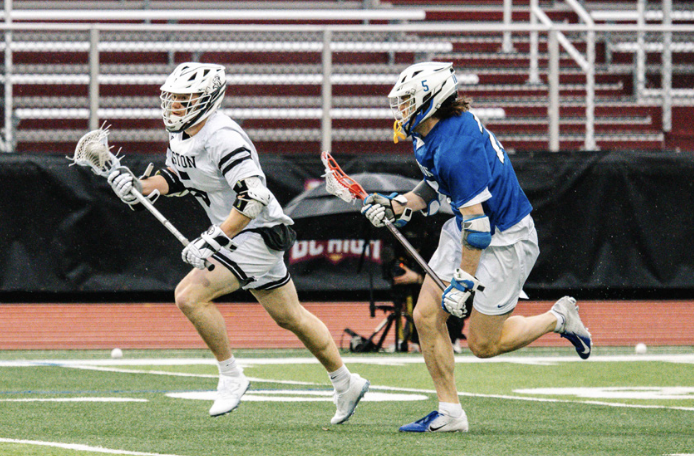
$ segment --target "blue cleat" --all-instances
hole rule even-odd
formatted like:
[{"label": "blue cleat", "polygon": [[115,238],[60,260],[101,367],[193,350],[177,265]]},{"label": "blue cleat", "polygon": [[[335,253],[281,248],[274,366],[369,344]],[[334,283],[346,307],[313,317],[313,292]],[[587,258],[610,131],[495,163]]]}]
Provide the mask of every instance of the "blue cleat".
[{"label": "blue cleat", "polygon": [[582,322],[578,314],[578,307],[574,298],[566,296],[555,303],[552,308],[552,313],[563,321],[560,327],[556,332],[573,344],[580,358],[586,359],[590,356],[592,348],[592,337]]},{"label": "blue cleat", "polygon": [[414,422],[402,426],[399,430],[401,432],[468,432],[468,421],[464,410],[460,417],[455,418],[442,414],[437,411],[434,411],[423,418]]}]

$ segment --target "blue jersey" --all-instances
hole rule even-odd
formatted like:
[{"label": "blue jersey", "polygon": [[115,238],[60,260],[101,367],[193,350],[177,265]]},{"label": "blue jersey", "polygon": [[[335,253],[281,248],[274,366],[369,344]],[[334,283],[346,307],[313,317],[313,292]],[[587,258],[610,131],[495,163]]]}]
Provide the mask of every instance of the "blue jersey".
[{"label": "blue jersey", "polygon": [[424,139],[416,136],[412,139],[415,150],[415,157],[427,181],[440,193],[450,198],[452,208],[460,228],[462,223],[462,215],[459,209],[476,198],[483,199],[488,192],[492,195],[481,204],[490,221],[492,235],[497,227],[503,232],[520,221],[531,212],[532,207],[520,186],[508,156],[495,136],[485,128],[473,114],[466,112],[460,116],[456,116],[439,121]]}]

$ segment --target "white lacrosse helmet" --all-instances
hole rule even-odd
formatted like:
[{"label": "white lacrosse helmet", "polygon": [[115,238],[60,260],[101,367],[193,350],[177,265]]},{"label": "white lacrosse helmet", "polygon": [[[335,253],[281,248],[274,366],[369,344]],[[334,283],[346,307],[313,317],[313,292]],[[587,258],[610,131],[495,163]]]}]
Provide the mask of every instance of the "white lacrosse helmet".
[{"label": "white lacrosse helmet", "polygon": [[[168,77],[161,87],[161,104],[163,121],[167,130],[175,133],[183,131],[197,124],[208,117],[219,108],[223,100],[226,88],[226,80],[224,67],[220,65],[189,62],[179,65]],[[175,102],[181,105],[182,109],[172,109]],[[181,99],[181,95],[190,95],[187,99]],[[183,115],[178,111],[184,111]]]},{"label": "white lacrosse helmet", "polygon": [[410,66],[400,74],[396,84],[388,95],[391,109],[396,119],[394,127],[395,134],[394,138],[396,143],[398,138],[405,139],[422,122],[435,113],[448,98],[457,95],[457,79],[451,63],[431,62],[425,62]]}]

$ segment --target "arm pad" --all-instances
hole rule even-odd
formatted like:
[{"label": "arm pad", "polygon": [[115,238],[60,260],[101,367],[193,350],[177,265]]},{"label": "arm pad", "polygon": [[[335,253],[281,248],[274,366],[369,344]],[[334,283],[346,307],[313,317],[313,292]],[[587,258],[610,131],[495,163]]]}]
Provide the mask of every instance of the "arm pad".
[{"label": "arm pad", "polygon": [[486,248],[490,245],[492,238],[490,224],[488,217],[483,214],[481,215],[472,215],[463,217],[463,243],[466,248],[470,248],[482,250]]},{"label": "arm pad", "polygon": [[272,193],[262,183],[258,177],[254,176],[248,178],[239,180],[234,187],[234,190],[237,194],[233,207],[248,218],[253,219],[257,217],[260,213],[270,202],[272,197]]},{"label": "arm pad", "polygon": [[430,216],[436,214],[439,210],[441,206],[441,200],[442,196],[433,188],[428,184],[426,180],[423,180],[411,191],[424,200],[427,205],[426,209],[421,210],[421,213],[425,216]]},{"label": "arm pad", "polygon": [[186,195],[189,192],[183,183],[177,173],[174,172],[167,168],[162,168],[157,171],[155,175],[161,175],[166,181],[169,187],[169,190],[166,196],[178,196],[178,197]]}]

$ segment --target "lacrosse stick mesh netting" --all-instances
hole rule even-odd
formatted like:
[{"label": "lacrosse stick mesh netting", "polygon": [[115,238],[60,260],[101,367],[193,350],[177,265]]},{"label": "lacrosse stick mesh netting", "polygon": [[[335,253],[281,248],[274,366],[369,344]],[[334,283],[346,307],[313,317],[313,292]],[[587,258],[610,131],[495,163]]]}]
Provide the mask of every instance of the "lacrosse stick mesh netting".
[{"label": "lacrosse stick mesh netting", "polygon": [[115,166],[118,166],[118,160],[110,151],[108,144],[108,129],[101,128],[90,132],[84,135],[79,141],[76,147],[74,156],[72,157],[73,163],[82,166],[90,166],[95,173],[100,174],[106,173]]}]

